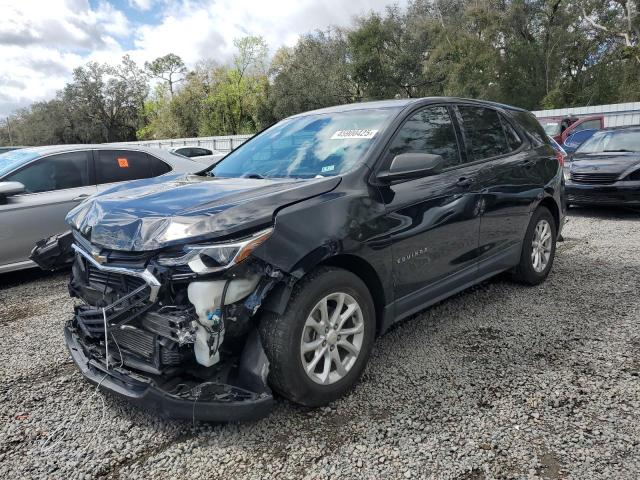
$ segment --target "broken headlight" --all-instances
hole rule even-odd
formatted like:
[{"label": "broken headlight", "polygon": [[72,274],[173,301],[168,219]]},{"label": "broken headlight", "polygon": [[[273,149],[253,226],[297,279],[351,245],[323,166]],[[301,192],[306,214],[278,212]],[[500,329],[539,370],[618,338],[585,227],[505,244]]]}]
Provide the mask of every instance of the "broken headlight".
[{"label": "broken headlight", "polygon": [[182,254],[178,256],[174,255],[160,255],[158,258],[158,264],[165,266],[177,266],[188,265],[193,272],[202,274],[207,273],[211,273],[226,269],[246,259],[251,253],[256,248],[271,236],[273,229],[269,228],[261,231],[251,236],[237,241],[202,245],[191,245],[185,246]]}]

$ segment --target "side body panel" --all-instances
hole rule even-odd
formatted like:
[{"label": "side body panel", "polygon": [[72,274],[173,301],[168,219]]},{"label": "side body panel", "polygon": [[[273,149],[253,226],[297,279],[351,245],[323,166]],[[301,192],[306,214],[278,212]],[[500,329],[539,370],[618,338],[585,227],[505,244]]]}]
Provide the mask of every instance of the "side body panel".
[{"label": "side body panel", "polygon": [[[85,198],[96,193],[95,185],[55,191],[20,195],[10,197],[6,205],[0,205],[0,223],[2,227],[0,231],[0,272],[3,268],[7,271],[14,270],[8,265],[20,262],[28,262],[28,257],[36,242],[42,239],[69,230],[64,220],[67,213]],[[27,263],[22,268],[33,265]],[[15,269],[21,268],[16,264]]]},{"label": "side body panel", "polygon": [[[429,299],[430,286],[458,273],[475,275],[478,253],[478,237],[480,222],[480,195],[474,187],[480,183],[481,170],[477,165],[458,168],[435,176],[405,182],[380,188],[386,207],[386,218],[393,243],[393,272],[395,307],[395,316],[404,316]],[[459,185],[460,178],[473,179],[471,186]]]},{"label": "side body panel", "polygon": [[337,189],[289,206],[284,207],[275,212],[275,222],[273,235],[254,252],[254,256],[290,274],[295,278],[300,278],[324,260],[342,255],[358,259],[372,267],[381,284],[383,298],[373,299],[385,305],[391,302],[393,289],[391,264],[392,256],[391,247],[390,224],[385,215],[385,206],[377,188],[366,184],[370,171],[367,167],[344,177]]}]

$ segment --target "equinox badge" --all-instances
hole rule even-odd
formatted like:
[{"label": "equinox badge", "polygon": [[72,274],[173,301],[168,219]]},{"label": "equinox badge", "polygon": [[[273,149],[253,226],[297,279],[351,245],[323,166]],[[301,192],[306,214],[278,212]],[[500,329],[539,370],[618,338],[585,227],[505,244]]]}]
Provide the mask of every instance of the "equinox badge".
[{"label": "equinox badge", "polygon": [[409,254],[398,258],[396,261],[399,264],[407,262],[407,261],[424,254],[427,253],[427,249],[428,248],[424,247],[410,253]]}]

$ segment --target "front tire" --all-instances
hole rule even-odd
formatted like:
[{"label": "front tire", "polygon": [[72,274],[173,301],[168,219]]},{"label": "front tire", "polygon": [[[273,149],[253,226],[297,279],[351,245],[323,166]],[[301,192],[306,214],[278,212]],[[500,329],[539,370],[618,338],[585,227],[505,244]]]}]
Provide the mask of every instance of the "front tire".
[{"label": "front tire", "polygon": [[546,207],[540,206],[536,210],[532,216],[524,238],[520,261],[513,276],[515,280],[528,285],[536,285],[544,281],[551,270],[555,256],[557,236],[557,227],[554,219],[551,213]]},{"label": "front tire", "polygon": [[310,273],[296,284],[284,314],[280,316],[269,313],[264,314],[260,322],[260,330],[265,351],[270,362],[269,382],[273,389],[285,397],[299,404],[315,407],[325,405],[344,395],[351,389],[364,370],[373,345],[376,325],[374,305],[367,287],[359,277],[345,270],[331,267],[321,267]]}]

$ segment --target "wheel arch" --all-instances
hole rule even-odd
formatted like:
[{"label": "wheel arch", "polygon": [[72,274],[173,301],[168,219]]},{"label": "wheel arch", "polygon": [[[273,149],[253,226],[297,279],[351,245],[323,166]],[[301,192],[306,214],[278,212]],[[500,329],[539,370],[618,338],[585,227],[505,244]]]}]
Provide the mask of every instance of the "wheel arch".
[{"label": "wheel arch", "polygon": [[386,298],[384,288],[381,280],[374,267],[365,260],[355,255],[349,254],[338,254],[322,261],[316,266],[330,266],[344,269],[359,277],[366,285],[371,295],[374,305],[376,316],[376,329],[377,333],[381,332],[383,324],[384,308],[386,304]]},{"label": "wheel arch", "polygon": [[337,254],[312,263],[305,268],[304,275],[289,277],[293,280],[287,283],[281,282],[272,290],[262,304],[262,308],[277,314],[283,314],[289,301],[293,288],[296,283],[318,267],[327,266],[344,269],[355,275],[364,282],[371,295],[375,310],[376,318],[376,333],[379,334],[383,328],[384,311],[386,304],[386,296],[383,284],[378,274],[373,266],[361,257],[351,254]]},{"label": "wheel arch", "polygon": [[551,213],[555,223],[556,228],[556,232],[559,232],[561,227],[560,222],[560,210],[554,198],[549,196],[542,199],[538,205],[538,207],[543,206],[547,208]]}]

